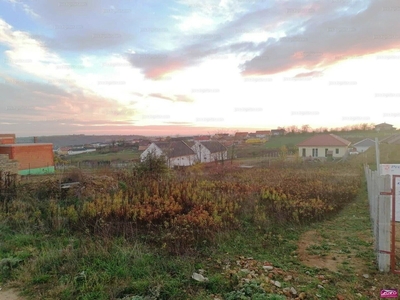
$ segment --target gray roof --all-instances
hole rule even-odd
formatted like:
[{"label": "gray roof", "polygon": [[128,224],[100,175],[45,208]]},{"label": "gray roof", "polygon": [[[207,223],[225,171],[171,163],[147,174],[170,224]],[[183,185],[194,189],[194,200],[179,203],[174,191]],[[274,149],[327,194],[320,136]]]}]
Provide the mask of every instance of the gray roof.
[{"label": "gray roof", "polygon": [[400,134],[395,134],[393,135],[392,135],[388,137],[383,138],[380,142],[380,143],[395,144],[400,144]]},{"label": "gray roof", "polygon": [[365,139],[364,139],[354,144],[353,146],[364,147],[368,147],[373,146],[375,145],[375,141],[371,139],[367,138]]},{"label": "gray roof", "polygon": [[203,146],[207,148],[211,153],[215,153],[227,151],[227,148],[219,142],[217,141],[204,141],[200,142]]},{"label": "gray roof", "polygon": [[195,153],[185,142],[181,141],[172,141],[170,142],[154,142],[157,147],[159,147],[168,158],[183,157],[181,156],[195,155]]},{"label": "gray roof", "polygon": [[393,127],[394,126],[385,122],[383,123],[381,123],[374,126],[376,127],[389,126]]}]

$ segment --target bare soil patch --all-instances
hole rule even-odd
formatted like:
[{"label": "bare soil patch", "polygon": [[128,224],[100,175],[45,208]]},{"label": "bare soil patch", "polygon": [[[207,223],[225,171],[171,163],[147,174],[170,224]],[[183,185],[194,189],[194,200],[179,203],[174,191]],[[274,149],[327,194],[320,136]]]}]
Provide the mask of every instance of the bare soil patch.
[{"label": "bare soil patch", "polygon": [[310,254],[309,247],[316,246],[320,245],[322,243],[322,239],[320,235],[316,231],[312,230],[304,233],[300,239],[298,245],[298,256],[301,262],[305,265],[309,267],[313,267],[323,269],[327,269],[334,272],[338,272],[338,267],[345,259],[331,255],[326,255]]},{"label": "bare soil patch", "polygon": [[1,289],[0,292],[0,300],[23,300],[23,298],[19,296],[17,291],[13,289]]},{"label": "bare soil patch", "polygon": [[298,243],[298,257],[301,263],[309,267],[324,269],[334,272],[339,272],[345,264],[351,266],[355,273],[362,274],[366,270],[365,263],[362,259],[356,257],[357,252],[353,251],[351,252],[343,251],[339,245],[328,239],[322,238],[318,231],[312,230],[304,233],[301,237]]}]

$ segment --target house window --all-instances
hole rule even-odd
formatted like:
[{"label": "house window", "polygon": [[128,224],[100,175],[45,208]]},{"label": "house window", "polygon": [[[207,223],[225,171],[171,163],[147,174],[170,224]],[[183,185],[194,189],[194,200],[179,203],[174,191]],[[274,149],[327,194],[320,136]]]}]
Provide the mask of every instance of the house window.
[{"label": "house window", "polygon": [[318,157],[318,148],[313,148],[312,151],[312,156],[314,157]]},{"label": "house window", "polygon": [[328,151],[327,147],[325,150],[325,157],[327,157]]},{"label": "house window", "polygon": [[306,155],[306,150],[304,147],[302,150],[302,157],[305,157]]},{"label": "house window", "polygon": [[336,148],[335,153],[338,154],[339,154],[339,150],[340,149]]}]

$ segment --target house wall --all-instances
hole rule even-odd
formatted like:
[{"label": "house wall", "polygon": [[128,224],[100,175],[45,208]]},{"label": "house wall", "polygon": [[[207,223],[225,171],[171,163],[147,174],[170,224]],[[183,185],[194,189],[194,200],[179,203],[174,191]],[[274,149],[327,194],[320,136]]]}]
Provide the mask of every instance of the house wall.
[{"label": "house wall", "polygon": [[359,147],[355,146],[355,147],[358,153],[359,151],[361,153],[366,151],[372,146],[368,146],[360,147],[362,146]]},{"label": "house wall", "polygon": [[153,153],[158,157],[162,155],[162,151],[153,143],[147,147],[147,148],[140,156],[141,161],[143,161],[149,153]]},{"label": "house wall", "polygon": [[94,152],[97,150],[95,149],[87,149],[85,150],[80,150],[82,151],[77,150],[79,151],[70,150],[66,153],[69,155],[75,155],[85,153]]},{"label": "house wall", "polygon": [[42,144],[22,145],[15,144],[11,145],[5,145],[0,147],[0,154],[8,154],[10,159],[18,161],[19,165],[18,172],[20,175],[37,174],[43,174],[54,173],[54,159],[53,146],[50,144]]},{"label": "house wall", "polygon": [[212,162],[216,160],[227,160],[228,156],[228,155],[227,151],[224,151],[215,153],[211,153],[209,149],[202,145],[198,142],[197,142],[192,146],[192,150],[196,153],[196,161],[201,162]]},{"label": "house wall", "polygon": [[395,126],[394,128],[393,125],[382,125],[380,126],[375,126],[375,130],[379,132],[380,131],[392,131],[396,130]]},{"label": "house wall", "polygon": [[256,134],[256,138],[260,138],[266,140],[268,140],[270,136],[271,135],[263,134]]},{"label": "house wall", "polygon": [[170,158],[169,161],[169,167],[182,166],[189,166],[193,165],[196,160],[196,155],[194,154],[192,155],[184,156],[180,157]]},{"label": "house wall", "polygon": [[195,145],[192,146],[192,150],[196,153],[196,161],[201,162],[210,162],[211,160],[211,154],[209,150],[198,142],[196,142]]},{"label": "house wall", "polygon": [[[337,158],[343,157],[348,151],[348,147],[299,147],[299,154],[302,158],[303,154],[303,149],[306,149],[305,157],[313,157],[313,152],[312,149],[318,149],[318,156],[314,156],[315,157],[326,157],[325,154],[325,149],[328,149],[328,151],[332,151],[333,154],[332,157]],[[337,155],[336,150],[337,149],[339,149],[339,153]]]},{"label": "house wall", "polygon": [[228,159],[228,155],[227,151],[221,151],[223,152],[212,153],[211,156],[211,161],[213,161],[218,160],[218,161],[222,160],[226,160]]}]

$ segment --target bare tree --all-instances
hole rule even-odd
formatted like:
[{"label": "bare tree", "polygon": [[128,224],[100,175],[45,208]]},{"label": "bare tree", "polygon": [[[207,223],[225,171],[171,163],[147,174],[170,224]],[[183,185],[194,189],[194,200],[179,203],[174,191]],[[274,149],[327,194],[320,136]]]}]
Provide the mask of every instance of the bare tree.
[{"label": "bare tree", "polygon": [[307,123],[306,125],[302,125],[301,129],[302,133],[306,133],[310,131],[310,127]]}]

